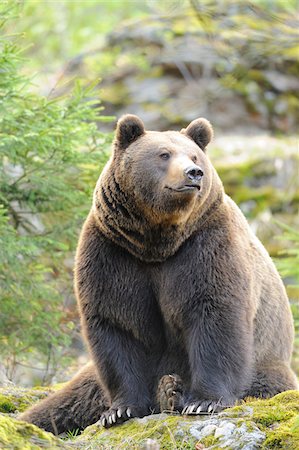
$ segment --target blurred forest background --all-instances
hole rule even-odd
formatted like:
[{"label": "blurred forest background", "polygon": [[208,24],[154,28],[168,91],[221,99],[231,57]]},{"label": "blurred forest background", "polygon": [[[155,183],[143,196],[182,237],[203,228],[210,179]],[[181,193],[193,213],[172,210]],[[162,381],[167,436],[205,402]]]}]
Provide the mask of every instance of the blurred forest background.
[{"label": "blurred forest background", "polygon": [[144,0],[77,1],[1,0],[0,5],[0,351],[0,384],[11,381],[25,385],[47,383],[66,379],[87,358],[81,339],[72,282],[73,259],[79,232],[90,206],[94,185],[109,154],[116,118],[125,113],[139,114],[149,130],[180,129],[197,117],[204,116],[212,122],[216,135],[209,152],[228,193],[239,205],[276,262],[288,290],[296,325],[296,341],[293,365],[299,374],[299,234],[298,230],[299,176],[298,120],[299,116],[299,9],[297,0]]}]

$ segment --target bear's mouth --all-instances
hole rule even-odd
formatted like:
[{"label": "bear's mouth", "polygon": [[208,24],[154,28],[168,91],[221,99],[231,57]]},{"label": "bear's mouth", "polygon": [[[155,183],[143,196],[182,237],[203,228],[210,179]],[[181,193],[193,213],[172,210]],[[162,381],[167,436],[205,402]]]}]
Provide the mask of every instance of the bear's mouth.
[{"label": "bear's mouth", "polygon": [[164,186],[168,189],[177,192],[185,192],[197,190],[200,191],[201,187],[199,184],[187,184],[182,186],[176,187]]}]

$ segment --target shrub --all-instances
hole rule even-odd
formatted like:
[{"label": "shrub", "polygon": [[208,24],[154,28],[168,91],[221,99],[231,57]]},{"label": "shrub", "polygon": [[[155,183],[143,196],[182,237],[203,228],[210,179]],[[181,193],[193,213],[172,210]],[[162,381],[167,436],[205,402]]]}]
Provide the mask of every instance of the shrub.
[{"label": "shrub", "polygon": [[[109,137],[99,131],[95,123],[110,119],[101,115],[97,100],[89,100],[93,86],[82,88],[78,82],[72,91],[64,98],[45,98],[34,93],[32,79],[22,73],[22,67],[26,61],[22,57],[21,36],[1,34],[0,43],[0,134],[0,289],[1,293],[0,326],[0,352],[9,377],[13,377],[16,366],[36,357],[50,369],[57,365],[57,358],[63,347],[70,342],[70,333],[65,330],[72,327],[71,317],[66,314],[62,293],[72,285],[63,260],[74,248],[77,238],[78,228],[90,204],[90,188],[106,159],[105,144]],[[19,12],[17,3],[9,2],[0,5],[0,30],[10,20],[17,21]]]}]

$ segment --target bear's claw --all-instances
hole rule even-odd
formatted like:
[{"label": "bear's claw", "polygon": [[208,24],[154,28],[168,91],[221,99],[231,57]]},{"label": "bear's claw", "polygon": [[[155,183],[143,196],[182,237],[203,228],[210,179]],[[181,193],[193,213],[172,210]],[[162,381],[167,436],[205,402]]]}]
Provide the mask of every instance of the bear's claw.
[{"label": "bear's claw", "polygon": [[120,424],[128,420],[133,417],[143,417],[146,413],[137,408],[132,410],[132,408],[128,407],[124,407],[114,408],[112,407],[104,412],[98,422],[102,427],[108,428],[117,424]]},{"label": "bear's claw", "polygon": [[215,401],[209,400],[205,401],[201,400],[201,401],[194,402],[190,404],[189,402],[183,409],[182,412],[183,415],[189,415],[208,414],[217,413],[230,405],[223,405],[221,401]]},{"label": "bear's claw", "polygon": [[130,408],[123,408],[113,409],[111,408],[103,413],[101,418],[99,422],[103,427],[108,428],[116,424],[119,424],[127,420],[131,417],[131,412]]}]

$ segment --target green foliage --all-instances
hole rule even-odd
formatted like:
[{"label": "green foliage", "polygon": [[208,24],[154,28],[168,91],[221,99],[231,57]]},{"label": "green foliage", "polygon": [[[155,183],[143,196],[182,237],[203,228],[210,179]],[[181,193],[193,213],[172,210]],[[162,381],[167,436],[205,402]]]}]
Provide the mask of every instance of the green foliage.
[{"label": "green foliage", "polygon": [[285,250],[280,253],[280,258],[276,258],[276,264],[282,276],[286,279],[286,283],[288,286],[291,299],[291,306],[294,318],[295,332],[295,341],[293,361],[293,366],[297,373],[299,372],[299,232],[293,228],[278,221],[278,225],[283,229],[283,234],[278,238],[284,242]]},{"label": "green foliage", "polygon": [[289,247],[285,251],[281,252],[281,258],[277,260],[277,264],[281,274],[284,277],[291,277],[291,284],[299,288],[299,232],[293,228],[283,223],[279,222],[280,227],[283,229],[283,233],[280,239],[289,242]]},{"label": "green foliage", "polygon": [[74,440],[79,434],[80,436],[80,430],[78,427],[77,429],[71,430],[69,430],[67,431],[65,439],[68,440]]},{"label": "green foliage", "polygon": [[[65,314],[62,298],[62,292],[67,275],[63,261],[74,248],[79,226],[90,204],[91,188],[107,157],[103,151],[107,137],[97,129],[95,122],[110,119],[99,115],[101,109],[96,100],[91,100],[93,85],[82,90],[78,82],[72,91],[64,98],[45,98],[34,93],[31,79],[20,72],[23,64],[21,36],[3,34],[0,39],[0,154],[0,281],[1,299],[0,322],[0,350],[2,359],[11,377],[17,363],[22,363],[36,355],[50,367],[56,364],[56,356],[69,343],[72,323]],[[6,27],[9,21],[13,23],[17,22],[18,3],[8,2],[0,5],[1,28]]]}]

